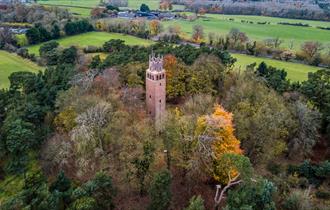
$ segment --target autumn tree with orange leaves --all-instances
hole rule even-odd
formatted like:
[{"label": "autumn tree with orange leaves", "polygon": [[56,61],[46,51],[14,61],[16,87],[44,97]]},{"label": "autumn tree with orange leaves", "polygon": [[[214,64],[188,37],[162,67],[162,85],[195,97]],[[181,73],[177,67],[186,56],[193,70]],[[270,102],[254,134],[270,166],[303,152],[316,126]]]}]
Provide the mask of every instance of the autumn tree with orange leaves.
[{"label": "autumn tree with orange leaves", "polygon": [[[240,141],[235,137],[234,133],[233,118],[231,113],[226,111],[221,105],[215,105],[214,112],[210,115],[205,115],[198,118],[197,122],[196,135],[198,139],[199,151],[201,151],[201,156],[200,158],[207,171],[212,175],[215,180],[221,183],[227,183],[231,177],[236,177],[239,172],[233,167],[229,167],[227,161],[225,164],[223,161],[223,156],[227,154],[231,154],[242,155],[243,152],[240,148]],[[221,165],[227,165],[227,167],[218,167]]]},{"label": "autumn tree with orange leaves", "polygon": [[162,29],[162,26],[159,20],[153,20],[149,22],[149,26],[151,35],[159,35],[157,34],[161,33]]},{"label": "autumn tree with orange leaves", "polygon": [[202,25],[194,25],[193,27],[192,40],[197,43],[203,42],[202,41],[204,38],[204,29]]},{"label": "autumn tree with orange leaves", "polygon": [[162,10],[172,10],[173,7],[172,4],[171,0],[161,0],[159,5],[159,9]]},{"label": "autumn tree with orange leaves", "polygon": [[178,97],[183,96],[185,95],[187,91],[186,82],[188,75],[188,73],[186,65],[178,60],[175,56],[169,54],[164,56],[164,67],[166,70],[166,76],[167,82],[166,86],[167,98],[170,100],[174,99]]}]

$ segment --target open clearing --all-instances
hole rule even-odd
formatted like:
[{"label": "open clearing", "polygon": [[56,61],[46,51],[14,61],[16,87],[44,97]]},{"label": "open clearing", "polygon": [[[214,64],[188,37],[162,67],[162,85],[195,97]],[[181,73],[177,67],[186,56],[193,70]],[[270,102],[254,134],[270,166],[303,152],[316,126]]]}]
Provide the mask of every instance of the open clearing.
[{"label": "open clearing", "polygon": [[34,63],[26,59],[24,59],[20,57],[15,54],[0,50],[0,88],[5,88],[9,87],[9,82],[8,78],[12,72],[23,71],[37,72],[42,69],[41,67]]},{"label": "open clearing", "polygon": [[288,75],[287,77],[293,81],[303,81],[307,79],[308,73],[309,72],[315,72],[321,68],[302,64],[289,62],[281,61],[276,60],[268,58],[263,58],[257,57],[241,54],[230,54],[237,59],[237,62],[235,63],[235,67],[241,69],[241,70],[245,70],[246,66],[255,62],[258,66],[263,60],[267,65],[275,67],[279,69],[284,69],[287,71]]},{"label": "open clearing", "polygon": [[[189,39],[192,35],[193,26],[198,25],[202,25],[204,29],[205,39],[207,39],[208,33],[212,32],[219,35],[226,35],[232,28],[236,28],[246,33],[251,40],[264,40],[268,38],[274,38],[278,37],[285,42],[281,45],[287,49],[292,41],[293,44],[293,48],[297,50],[300,49],[301,44],[306,41],[318,41],[326,45],[330,45],[330,30],[324,30],[316,28],[317,26],[326,27],[330,27],[330,22],[315,21],[301,20],[278,18],[258,16],[227,15],[226,15],[214,14],[206,14],[204,18],[200,18],[195,21],[181,20],[164,21],[163,24],[166,27],[176,25],[181,26],[182,36]],[[307,27],[283,25],[276,24],[279,22],[301,23],[308,24],[313,27]],[[241,23],[242,20],[255,22],[253,24],[249,23]],[[257,22],[270,22],[270,24],[257,24]]]},{"label": "open clearing", "polygon": [[[66,47],[72,46],[85,47],[90,45],[95,46],[102,46],[105,42],[110,40],[113,39],[120,39],[126,42],[125,43],[125,44],[130,45],[142,45],[146,46],[150,45],[154,42],[153,41],[139,38],[133,36],[121,34],[114,33],[100,32],[90,32],[86,33],[72,36],[69,36],[56,40],[61,46]],[[39,54],[39,50],[40,46],[45,43],[41,43],[36,45],[28,46],[29,53],[33,53],[37,55]]]}]

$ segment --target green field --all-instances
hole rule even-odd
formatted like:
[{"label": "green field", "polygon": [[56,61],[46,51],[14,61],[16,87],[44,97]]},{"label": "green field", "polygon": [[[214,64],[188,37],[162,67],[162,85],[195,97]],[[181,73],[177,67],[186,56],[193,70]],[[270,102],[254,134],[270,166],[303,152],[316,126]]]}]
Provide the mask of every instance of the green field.
[{"label": "green field", "polygon": [[[86,17],[90,15],[90,12],[92,8],[96,7],[100,4],[100,0],[41,0],[37,2],[40,4],[59,6],[61,8],[65,8],[67,9],[74,14]],[[148,5],[150,9],[155,10],[159,9],[159,0],[129,0],[128,3],[128,7],[126,8],[121,8],[124,9],[139,9],[142,3],[144,3]],[[176,5],[174,5],[173,9],[184,9],[184,6]],[[90,7],[88,8],[79,8],[81,7]]]},{"label": "green field", "polygon": [[[138,38],[132,36],[114,33],[98,32],[90,32],[86,33],[62,38],[57,40],[62,47],[68,47],[73,45],[83,47],[90,45],[97,46],[102,46],[103,43],[111,39],[120,39],[124,40],[126,44],[131,45],[149,45],[153,43],[152,41]],[[311,66],[302,64],[280,61],[267,58],[262,58],[251,56],[239,54],[232,54],[238,61],[235,66],[237,68],[245,69],[246,65],[248,65],[255,62],[259,64],[260,62],[265,61],[269,65],[282,69],[285,69],[288,73],[288,78],[295,81],[301,81],[306,79],[308,72],[315,72],[319,68]],[[40,54],[39,53],[40,44],[36,45],[30,46],[28,48],[30,53]]]},{"label": "green field", "polygon": [[[99,5],[100,1],[98,0],[42,0],[37,2],[40,4],[42,4],[58,6],[61,8],[64,8],[77,15],[80,15],[86,17],[90,15],[90,14],[91,9]],[[90,7],[88,8],[79,8],[81,7]]]},{"label": "green field", "polygon": [[267,58],[262,58],[240,54],[232,54],[232,56],[236,58],[237,62],[235,63],[235,67],[242,70],[245,70],[246,66],[250,64],[255,62],[259,64],[263,61],[268,65],[273,66],[279,69],[284,69],[286,70],[288,74],[288,78],[292,80],[293,81],[303,81],[307,79],[308,72],[314,72],[321,68],[312,66],[296,63],[281,61],[276,60]]},{"label": "green field", "polygon": [[[206,14],[204,18],[200,18],[195,21],[182,20],[164,21],[163,24],[166,28],[172,25],[176,25],[181,26],[182,36],[188,38],[192,37],[192,29],[194,25],[203,25],[206,40],[208,33],[212,32],[221,35],[225,35],[233,28],[237,28],[246,33],[251,40],[264,40],[268,38],[274,38],[278,37],[285,42],[281,46],[287,48],[292,40],[294,49],[300,49],[301,44],[306,41],[318,41],[326,45],[330,45],[330,31],[318,29],[315,26],[330,27],[330,22],[315,21],[299,20],[289,19],[258,16],[225,15],[213,14]],[[307,23],[314,27],[306,27],[282,25],[277,24],[278,22]],[[266,22],[270,22],[270,24],[262,25],[256,23],[258,22]],[[242,23],[241,20],[251,21],[255,24],[246,23]],[[234,21],[228,19],[233,17]]]},{"label": "green field", "polygon": [[0,51],[0,88],[6,88],[9,86],[9,82],[8,78],[12,72],[23,71],[38,72],[42,68],[37,65],[29,60],[23,59],[15,54],[9,53],[5,51]]},{"label": "green field", "polygon": [[[101,1],[99,0],[41,0],[37,2],[40,4],[60,5],[76,6],[87,7],[95,7],[99,5]],[[150,9],[158,9],[159,7],[159,0],[129,0],[128,3],[128,8],[133,9],[138,9],[142,3],[144,3],[148,5]]]},{"label": "green field", "polygon": [[[110,40],[113,39],[120,39],[126,42],[125,43],[125,44],[130,45],[142,45],[146,46],[151,44],[154,42],[149,40],[143,39],[128,35],[114,33],[100,32],[89,32],[87,33],[71,36],[66,37],[56,40],[61,46],[66,47],[72,46],[85,47],[90,45],[95,46],[102,46],[105,42]],[[41,43],[43,44],[39,44],[26,47],[30,51],[28,52],[38,55],[40,46],[45,43]]]}]

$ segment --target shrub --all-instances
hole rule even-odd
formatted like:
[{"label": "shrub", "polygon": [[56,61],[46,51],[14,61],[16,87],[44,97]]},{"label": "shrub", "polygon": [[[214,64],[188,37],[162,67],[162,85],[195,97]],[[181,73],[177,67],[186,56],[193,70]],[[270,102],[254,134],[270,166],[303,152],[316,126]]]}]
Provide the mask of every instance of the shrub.
[{"label": "shrub", "polygon": [[309,185],[308,179],[304,177],[303,177],[299,179],[298,183],[299,187],[304,189],[308,187]]},{"label": "shrub", "polygon": [[288,168],[288,173],[291,174],[297,173],[299,176],[304,177],[308,179],[309,183],[314,184],[318,186],[326,179],[329,178],[330,174],[330,162],[328,161],[318,164],[312,164],[308,161],[307,160],[302,164],[297,166],[291,165]]},{"label": "shrub", "polygon": [[274,175],[278,175],[282,170],[282,168],[280,164],[273,162],[275,161],[270,161],[267,165],[267,170],[270,172]]},{"label": "shrub", "polygon": [[83,49],[84,53],[94,53],[101,52],[104,50],[100,47],[94,46],[89,46],[91,45],[88,46]]},{"label": "shrub", "polygon": [[21,34],[23,35],[17,35],[15,36],[17,43],[17,45],[21,47],[29,45],[28,44],[28,40],[25,34]]},{"label": "shrub", "polygon": [[290,186],[291,187],[295,188],[296,187],[297,187],[299,183],[299,179],[297,174],[295,174],[288,176],[288,177],[287,179]]},{"label": "shrub", "polygon": [[311,209],[309,198],[306,196],[300,191],[293,191],[289,196],[284,202],[281,207],[285,210],[307,210]]},{"label": "shrub", "polygon": [[315,194],[317,198],[328,200],[330,199],[330,192],[325,191],[321,190],[320,190],[315,193]]},{"label": "shrub", "polygon": [[200,195],[198,196],[194,196],[190,199],[190,203],[188,207],[184,210],[205,210],[204,203],[204,202]]}]

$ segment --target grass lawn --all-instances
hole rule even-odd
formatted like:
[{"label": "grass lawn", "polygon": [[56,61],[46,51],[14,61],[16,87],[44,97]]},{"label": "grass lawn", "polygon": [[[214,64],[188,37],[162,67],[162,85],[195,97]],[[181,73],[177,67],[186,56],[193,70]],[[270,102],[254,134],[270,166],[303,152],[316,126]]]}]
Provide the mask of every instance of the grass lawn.
[{"label": "grass lawn", "polygon": [[[151,44],[154,42],[149,40],[143,39],[128,35],[114,33],[100,32],[89,32],[87,33],[71,36],[66,37],[56,40],[61,46],[66,47],[73,46],[85,47],[90,45],[97,46],[102,46],[105,42],[110,40],[113,39],[120,39],[125,41],[125,44],[132,45],[142,45],[146,46]],[[37,55],[39,54],[39,50],[40,46],[45,43],[41,43],[43,44],[32,45],[27,47],[30,53],[33,53]]]},{"label": "grass lawn", "polygon": [[266,58],[262,58],[251,56],[240,54],[232,54],[232,56],[236,58],[238,62],[236,62],[234,67],[242,69],[240,70],[245,70],[246,66],[250,64],[255,62],[259,64],[263,61],[268,65],[273,66],[280,69],[284,69],[286,70],[288,74],[288,78],[292,80],[293,81],[303,81],[307,79],[308,73],[309,72],[314,72],[320,69],[321,68],[317,67],[296,63],[294,63],[282,61]]},{"label": "grass lawn", "polygon": [[9,82],[8,77],[9,77],[11,73],[19,71],[26,71],[37,72],[42,69],[41,67],[30,61],[22,58],[18,56],[15,54],[9,53],[5,51],[0,51],[0,88],[5,88],[9,87]]},{"label": "grass lawn", "polygon": [[[208,33],[212,32],[221,35],[225,35],[233,28],[237,28],[246,33],[251,40],[263,40],[269,38],[274,38],[278,37],[284,41],[282,47],[288,48],[292,40],[294,49],[300,49],[301,44],[306,41],[318,41],[326,45],[330,45],[330,30],[325,30],[317,29],[315,26],[330,27],[330,22],[300,20],[276,18],[271,17],[255,16],[225,15],[213,14],[206,14],[204,18],[200,18],[195,21],[182,20],[164,21],[163,24],[166,28],[171,25],[180,25],[183,37],[190,38],[192,35],[192,29],[194,25],[201,25],[204,27],[205,37],[206,40]],[[277,24],[278,22],[307,23],[314,27],[305,27],[282,25]],[[254,24],[246,23],[242,23],[241,20],[254,21]],[[270,22],[270,24],[261,25],[256,22],[266,22],[264,21]],[[234,21],[228,19],[233,17]]]}]

